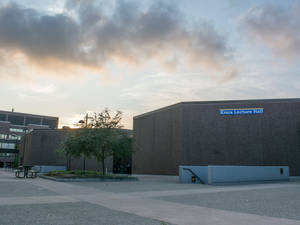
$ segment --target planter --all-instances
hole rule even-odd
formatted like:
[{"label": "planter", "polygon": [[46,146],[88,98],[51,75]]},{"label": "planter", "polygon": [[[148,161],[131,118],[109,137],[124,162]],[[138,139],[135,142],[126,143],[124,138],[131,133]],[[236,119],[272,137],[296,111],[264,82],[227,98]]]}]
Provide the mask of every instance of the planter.
[{"label": "planter", "polygon": [[113,178],[81,178],[69,177],[71,178],[63,177],[59,177],[49,176],[41,174],[39,174],[38,177],[45,179],[47,179],[59,182],[119,182],[126,181],[124,182],[134,181],[138,181],[138,178],[134,177],[115,178],[111,177]]}]

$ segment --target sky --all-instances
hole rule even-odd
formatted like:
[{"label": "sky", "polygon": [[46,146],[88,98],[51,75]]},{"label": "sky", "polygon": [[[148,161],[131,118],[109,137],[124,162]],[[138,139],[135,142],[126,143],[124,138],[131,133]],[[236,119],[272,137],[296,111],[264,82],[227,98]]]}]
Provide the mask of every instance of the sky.
[{"label": "sky", "polygon": [[56,116],[60,117],[60,126],[72,126],[87,113],[100,112],[107,107],[113,112],[120,109],[123,113],[123,124],[125,128],[132,128],[132,117],[162,107],[184,101],[228,100],[278,98],[298,98],[300,91],[300,68],[298,64],[300,56],[300,3],[296,0],[213,0],[209,1],[189,0],[109,0],[14,0],[0,0],[0,109],[28,113]]}]

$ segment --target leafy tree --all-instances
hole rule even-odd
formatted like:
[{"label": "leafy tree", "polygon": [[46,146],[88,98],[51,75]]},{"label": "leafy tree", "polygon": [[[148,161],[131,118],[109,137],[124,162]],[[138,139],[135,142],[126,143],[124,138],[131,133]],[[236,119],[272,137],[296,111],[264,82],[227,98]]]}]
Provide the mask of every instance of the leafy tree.
[{"label": "leafy tree", "polygon": [[131,158],[133,146],[133,138],[123,131],[118,138],[118,140],[113,148],[113,153],[114,169],[117,171],[122,173],[123,172],[130,173],[130,171],[128,171],[128,169],[131,163]]},{"label": "leafy tree", "polygon": [[62,152],[64,152],[68,159],[71,156],[78,158],[82,157],[86,158],[90,158],[92,154],[91,141],[89,133],[89,129],[83,128],[84,129],[79,129],[75,131],[66,138],[63,143],[62,148]]},{"label": "leafy tree", "polygon": [[110,128],[119,129],[123,128],[122,124],[121,126],[122,115],[123,115],[121,111],[117,111],[114,116],[111,116],[110,113],[109,109],[105,108],[101,113],[95,114],[91,121],[92,127],[97,128],[107,128],[112,129]]},{"label": "leafy tree", "polygon": [[102,171],[105,175],[105,159],[110,156],[121,157],[126,154],[131,154],[132,148],[131,141],[128,140],[132,139],[125,133],[120,129],[124,126],[121,125],[122,113],[121,111],[117,111],[114,115],[111,115],[109,110],[107,108],[100,113],[95,114],[91,122],[92,126],[96,129],[92,129],[92,134],[94,141],[93,153],[92,153],[96,160],[102,164]]},{"label": "leafy tree", "polygon": [[[122,118],[122,112],[118,111],[113,115],[111,115],[109,110],[105,109],[100,113],[96,114],[95,113],[89,123],[87,118],[84,122],[85,128],[78,129],[74,134],[69,136],[63,143],[63,152],[68,156],[82,157],[87,158],[94,157],[98,162],[102,164],[102,171],[105,175],[105,159],[110,156],[118,158],[131,154],[132,150],[132,138],[130,137],[123,131],[120,129],[123,127],[120,123]],[[88,118],[88,115],[85,117]]]},{"label": "leafy tree", "polygon": [[91,121],[95,118],[90,116],[89,115],[87,112],[83,119],[78,121],[75,125],[76,126],[80,128],[93,128],[93,124],[89,121]]},{"label": "leafy tree", "polygon": [[105,173],[105,159],[110,156],[112,156],[117,160],[124,157],[128,157],[129,153],[130,155],[132,151],[132,138],[130,137],[123,131],[119,129],[109,128],[94,128],[96,129],[92,129],[91,133],[93,141],[92,141],[94,145],[92,154],[95,158],[96,160],[102,164],[102,171],[104,175]]},{"label": "leafy tree", "polygon": [[93,152],[94,153],[92,153],[94,157],[98,162],[102,164],[102,171],[104,175],[105,173],[105,159],[108,157],[113,155],[113,146],[115,145],[116,139],[115,133],[113,130],[105,128],[94,128],[96,129],[92,129],[91,136],[92,134]]}]

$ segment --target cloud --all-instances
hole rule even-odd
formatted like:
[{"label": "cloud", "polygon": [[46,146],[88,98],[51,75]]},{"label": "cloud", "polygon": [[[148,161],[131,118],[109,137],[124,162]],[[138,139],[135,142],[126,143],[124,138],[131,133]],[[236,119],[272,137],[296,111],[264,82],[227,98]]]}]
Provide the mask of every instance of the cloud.
[{"label": "cloud", "polygon": [[38,84],[34,84],[36,85],[32,85],[31,88],[32,91],[37,93],[40,94],[49,94],[54,93],[56,89],[55,85],[51,84],[44,85]]},{"label": "cloud", "polygon": [[222,77],[230,77],[236,74],[236,68],[232,55],[232,51],[228,46],[224,37],[217,32],[212,25],[204,21],[188,27],[183,15],[174,4],[168,4],[163,1],[157,1],[147,7],[136,1],[118,1],[108,10],[102,1],[90,0],[92,1],[68,0],[63,13],[47,15],[32,9],[27,9],[15,4],[9,4],[0,7],[0,50],[4,50],[10,54],[21,53],[26,57],[27,63],[39,66],[45,70],[63,70],[74,67],[96,70],[103,69],[109,63],[116,61],[135,66],[141,66],[150,61],[154,61],[159,64],[161,68],[194,67]]},{"label": "cloud", "polygon": [[[290,73],[286,67],[275,65],[273,66],[267,66],[266,70],[254,72],[245,70],[246,72],[238,79],[232,79],[227,82],[216,82],[208,77],[202,76],[198,74],[184,74],[184,79],[182,79],[182,74],[166,74],[168,73],[157,74],[141,77],[130,86],[123,89],[120,98],[125,106],[130,106],[130,111],[137,115],[176,103],[186,101],[208,101],[242,99],[255,99],[278,98],[295,98],[298,94],[300,90],[299,82],[290,82],[298,79],[298,72]],[[287,74],[286,79],[282,79],[282,74]],[[251,67],[252,68],[258,65],[255,61]]]},{"label": "cloud", "polygon": [[274,53],[287,58],[292,59],[300,57],[300,29],[299,31],[300,23],[300,5],[292,5],[284,7],[277,7],[270,5],[263,5],[250,9],[247,13],[242,19],[242,23],[246,29],[249,34],[257,40],[265,44],[274,51]]}]

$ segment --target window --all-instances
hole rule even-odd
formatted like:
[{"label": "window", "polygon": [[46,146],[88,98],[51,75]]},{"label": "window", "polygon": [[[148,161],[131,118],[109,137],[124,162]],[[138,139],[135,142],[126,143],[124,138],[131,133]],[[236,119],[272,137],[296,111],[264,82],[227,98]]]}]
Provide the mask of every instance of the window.
[{"label": "window", "polygon": [[6,114],[2,114],[1,112],[0,117],[0,121],[6,121]]},{"label": "window", "polygon": [[26,123],[25,124],[26,126],[30,124],[40,125],[41,123],[41,118],[30,117],[26,117]]},{"label": "window", "polygon": [[10,128],[10,132],[24,132],[24,130],[19,128]]},{"label": "window", "polygon": [[0,157],[12,157],[16,154],[13,153],[0,153]]},{"label": "window", "polygon": [[9,140],[21,140],[21,136],[17,135],[9,135]]},{"label": "window", "polygon": [[19,125],[24,125],[24,116],[12,115],[9,114],[8,117],[8,121],[12,123],[10,124]]},{"label": "window", "polygon": [[15,144],[13,143],[0,143],[0,148],[3,149],[15,149]]},{"label": "window", "polygon": [[57,128],[58,120],[48,119],[43,119],[43,125],[47,125],[52,129],[53,129]]},{"label": "window", "polygon": [[7,134],[0,134],[0,139],[6,139],[7,138]]}]

